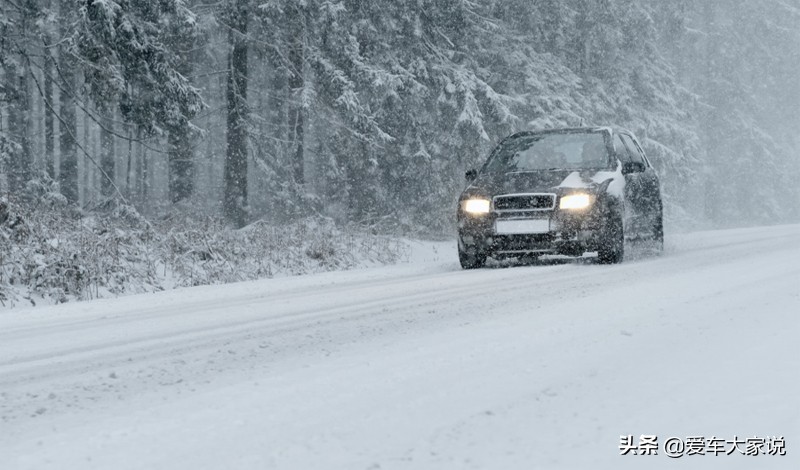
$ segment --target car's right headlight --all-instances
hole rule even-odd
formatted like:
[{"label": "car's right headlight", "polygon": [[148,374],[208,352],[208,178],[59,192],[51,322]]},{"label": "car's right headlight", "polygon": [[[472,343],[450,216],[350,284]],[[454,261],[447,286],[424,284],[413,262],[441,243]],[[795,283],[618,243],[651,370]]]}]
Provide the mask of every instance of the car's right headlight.
[{"label": "car's right headlight", "polygon": [[462,207],[465,212],[475,215],[486,214],[490,212],[491,201],[487,199],[481,198],[473,198],[462,201]]},{"label": "car's right headlight", "polygon": [[579,193],[562,196],[560,200],[559,207],[561,209],[577,210],[584,209],[590,206],[592,202],[592,197],[588,194]]}]

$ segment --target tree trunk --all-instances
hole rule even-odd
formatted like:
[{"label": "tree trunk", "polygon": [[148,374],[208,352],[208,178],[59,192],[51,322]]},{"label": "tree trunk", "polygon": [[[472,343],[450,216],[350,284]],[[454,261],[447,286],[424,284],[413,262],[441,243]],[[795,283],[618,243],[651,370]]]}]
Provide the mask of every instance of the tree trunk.
[{"label": "tree trunk", "polygon": [[297,185],[304,185],[304,118],[302,96],[304,85],[304,42],[305,31],[303,13],[300,6],[296,5],[292,12],[289,21],[289,47],[288,56],[290,65],[288,85],[292,97],[289,101],[289,114],[288,118],[289,130],[290,154],[293,177]]},{"label": "tree trunk", "polygon": [[[191,140],[191,130],[188,122],[184,122],[170,129],[168,140],[169,179],[168,186],[171,202],[176,203],[189,198],[193,194],[195,174],[193,148]],[[190,77],[193,72],[192,53],[179,54],[176,70],[185,77]],[[178,35],[173,40],[173,45],[181,50],[190,51],[195,47],[193,35]]]},{"label": "tree trunk", "polygon": [[50,41],[47,37],[44,42],[44,96],[46,103],[44,110],[44,121],[45,129],[44,133],[45,145],[45,166],[47,174],[51,179],[55,180],[55,157],[54,153],[55,145],[54,122],[53,109],[55,105],[53,102],[53,59],[50,45]]},{"label": "tree trunk", "polygon": [[18,194],[22,192],[30,178],[31,167],[28,128],[30,114],[28,89],[26,77],[15,65],[9,65],[6,70],[6,81],[10,96],[8,110],[8,129],[11,139],[19,147],[12,153],[9,178],[9,188],[12,193]]},{"label": "tree trunk", "polygon": [[[92,174],[93,166],[86,154],[84,153],[81,159],[83,168],[79,168],[79,173],[82,177],[82,196],[81,203],[84,208],[96,197],[96,189],[92,184]],[[91,148],[90,144],[92,136],[92,125],[93,121],[87,111],[83,113],[83,125],[82,123],[83,139],[81,145],[87,150]]]},{"label": "tree trunk", "polygon": [[[31,131],[30,127],[31,103],[30,89],[28,85],[28,78],[31,74],[27,49],[24,40],[20,45],[18,66],[13,59],[6,61],[7,57],[2,57],[6,75],[5,91],[8,101],[8,130],[10,139],[17,145],[12,152],[9,168],[8,182],[10,191],[18,194],[22,192],[31,178],[32,160],[32,154],[30,144]],[[20,31],[25,34],[32,21],[34,13],[31,5],[26,4],[21,6],[18,19]],[[6,47],[4,38],[2,47]]]},{"label": "tree trunk", "polygon": [[132,196],[134,195],[134,191],[131,187],[131,177],[133,162],[133,137],[132,133],[129,128],[128,133],[128,150],[127,157],[126,174],[125,178],[126,182],[126,198],[130,201]]},{"label": "tree trunk", "polygon": [[193,151],[189,135],[189,126],[184,123],[180,128],[172,130],[169,135],[169,148],[168,152],[169,166],[169,189],[170,199],[173,204],[189,198],[193,192],[194,178]]},{"label": "tree trunk", "polygon": [[[115,141],[113,133],[114,122],[112,118],[100,118],[102,125],[100,129],[101,153],[101,158],[100,165],[103,171],[108,177],[103,176],[101,180],[101,195],[106,198],[113,196],[115,191],[112,181],[116,181],[115,174],[115,165],[116,161],[115,148]],[[105,107],[102,111],[104,115],[111,112],[109,107]]]},{"label": "tree trunk", "polygon": [[142,151],[143,147],[140,141],[141,137],[141,133],[139,129],[137,129],[135,135],[136,139],[134,167],[134,180],[133,184],[134,188],[134,196],[133,198],[137,207],[141,210],[143,206],[142,193],[143,184],[142,181],[143,176]]},{"label": "tree trunk", "polygon": [[237,0],[234,8],[229,36],[230,47],[226,95],[227,101],[227,144],[224,174],[224,189],[223,208],[226,218],[238,228],[246,224],[247,198],[247,129],[246,125],[247,109],[246,103],[248,79],[247,45],[245,38],[247,31],[247,0]]},{"label": "tree trunk", "polygon": [[150,171],[149,158],[146,146],[142,144],[140,148],[141,170],[141,189],[140,193],[142,207],[149,207],[150,201],[149,202],[150,190]]},{"label": "tree trunk", "polygon": [[28,78],[31,74],[30,65],[26,60],[24,67],[24,73],[20,75],[19,80],[20,106],[22,117],[21,127],[22,133],[21,143],[22,147],[22,152],[21,169],[23,182],[26,183],[32,178],[33,158],[31,147],[31,128],[32,101],[31,90],[28,82]]},{"label": "tree trunk", "polygon": [[[61,48],[58,62],[59,74],[62,79],[63,88],[60,94],[60,108],[61,122],[59,128],[60,164],[59,179],[61,192],[69,203],[75,204],[79,203],[77,146],[75,140],[77,131],[76,118],[75,88],[76,84],[74,62],[71,56],[65,48]],[[72,2],[65,0],[61,0],[59,4],[60,8],[59,14],[61,22],[61,32],[62,39],[71,33],[68,19],[72,17]]]}]

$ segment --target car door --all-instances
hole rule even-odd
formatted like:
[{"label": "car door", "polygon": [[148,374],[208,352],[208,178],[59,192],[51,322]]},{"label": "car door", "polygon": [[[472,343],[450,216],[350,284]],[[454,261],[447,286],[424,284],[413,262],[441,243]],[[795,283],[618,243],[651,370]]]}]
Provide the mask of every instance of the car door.
[{"label": "car door", "polygon": [[649,219],[647,215],[649,211],[647,193],[646,178],[645,174],[647,165],[641,154],[636,151],[636,147],[630,135],[626,133],[619,133],[618,135],[628,161],[639,165],[632,171],[625,172],[626,188],[625,194],[626,198],[626,230],[628,238],[637,238],[649,233]]},{"label": "car door", "polygon": [[644,211],[643,215],[643,219],[647,220],[647,233],[650,233],[661,215],[662,209],[662,204],[660,190],[660,183],[656,171],[650,163],[645,154],[641,146],[634,136],[630,135],[630,140],[636,152],[645,163],[645,169],[640,176],[640,182],[642,186],[642,192],[641,197],[643,198],[642,205]]}]

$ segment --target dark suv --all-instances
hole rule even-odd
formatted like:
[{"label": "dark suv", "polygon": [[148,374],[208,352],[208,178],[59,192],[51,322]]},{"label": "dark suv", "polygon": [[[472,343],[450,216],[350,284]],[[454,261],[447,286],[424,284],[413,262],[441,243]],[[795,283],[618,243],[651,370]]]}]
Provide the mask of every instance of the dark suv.
[{"label": "dark suv", "polygon": [[460,197],[457,211],[459,260],[464,269],[483,267],[487,257],[502,258],[552,254],[578,257],[594,251],[600,263],[617,263],[623,260],[625,240],[650,239],[659,251],[663,244],[662,204],[658,177],[633,134],[624,130],[602,127],[557,129],[513,134],[499,143],[480,170],[471,170],[466,173],[469,184]]}]

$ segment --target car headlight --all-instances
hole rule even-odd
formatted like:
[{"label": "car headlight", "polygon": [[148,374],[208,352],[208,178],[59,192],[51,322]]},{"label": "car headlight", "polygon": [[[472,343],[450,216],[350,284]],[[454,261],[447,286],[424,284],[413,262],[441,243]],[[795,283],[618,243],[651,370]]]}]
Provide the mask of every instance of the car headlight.
[{"label": "car headlight", "polygon": [[486,214],[490,212],[490,208],[491,202],[486,199],[475,198],[462,201],[462,207],[465,212],[476,215],[479,214]]},{"label": "car headlight", "polygon": [[561,209],[577,210],[584,209],[590,206],[592,202],[592,197],[588,194],[572,194],[561,197],[559,207]]}]

